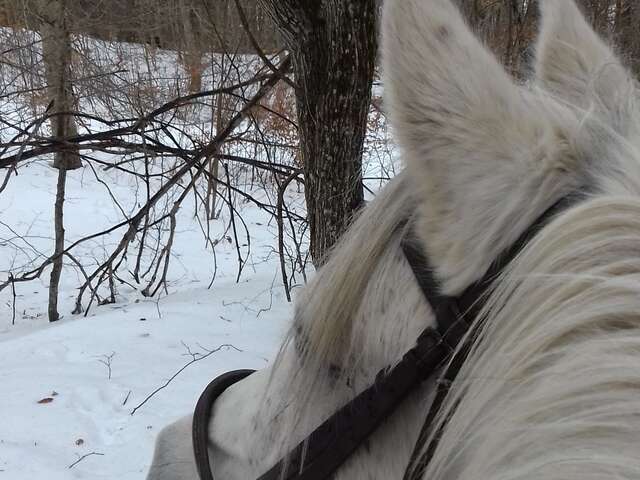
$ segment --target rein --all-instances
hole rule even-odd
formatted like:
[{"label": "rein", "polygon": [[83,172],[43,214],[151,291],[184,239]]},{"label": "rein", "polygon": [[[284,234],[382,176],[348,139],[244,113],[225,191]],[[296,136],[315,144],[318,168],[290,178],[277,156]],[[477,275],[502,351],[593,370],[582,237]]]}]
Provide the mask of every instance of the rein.
[{"label": "rein", "polygon": [[[456,297],[443,295],[432,268],[417,242],[405,236],[402,241],[403,252],[426,299],[434,313],[436,328],[428,327],[419,336],[414,347],[409,350],[395,366],[382,369],[377,375],[373,384],[337,411],[257,480],[323,480],[329,478],[344,462],[399,406],[424,381],[446,365],[445,371],[437,382],[437,392],[418,438],[403,480],[414,480],[420,478],[436,448],[441,431],[433,432],[431,428],[449,389],[465,359],[470,345],[465,337],[471,326],[465,319],[475,320],[484,303],[489,287],[505,268],[554,215],[568,207],[575,199],[565,196],[550,208],[520,236],[516,242],[496,259],[483,277]],[[208,450],[208,429],[213,403],[224,390],[254,372],[250,370],[239,370],[220,375],[209,384],[199,399],[194,412],[192,433],[195,459],[200,480],[214,480]],[[431,440],[423,454],[423,447],[430,436]]]}]

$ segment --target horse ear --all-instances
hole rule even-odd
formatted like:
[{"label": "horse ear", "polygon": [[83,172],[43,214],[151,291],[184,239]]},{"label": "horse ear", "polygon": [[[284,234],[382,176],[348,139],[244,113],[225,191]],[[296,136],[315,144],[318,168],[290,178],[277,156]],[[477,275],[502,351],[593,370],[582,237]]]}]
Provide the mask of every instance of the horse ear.
[{"label": "horse ear", "polygon": [[385,101],[396,136],[407,162],[407,170],[418,197],[418,233],[447,294],[457,293],[484,274],[492,262],[548,207],[574,187],[577,167],[571,140],[578,123],[569,109],[517,86],[494,57],[473,36],[456,8],[447,0],[385,0],[382,24],[382,43]]},{"label": "horse ear", "polygon": [[542,28],[537,47],[536,76],[545,88],[562,99],[584,110],[596,109],[599,113],[604,113],[611,120],[625,122],[629,116],[625,114],[629,104],[629,98],[635,94],[635,86],[633,78],[613,52],[589,25],[573,0],[543,0],[541,4],[542,14]]}]

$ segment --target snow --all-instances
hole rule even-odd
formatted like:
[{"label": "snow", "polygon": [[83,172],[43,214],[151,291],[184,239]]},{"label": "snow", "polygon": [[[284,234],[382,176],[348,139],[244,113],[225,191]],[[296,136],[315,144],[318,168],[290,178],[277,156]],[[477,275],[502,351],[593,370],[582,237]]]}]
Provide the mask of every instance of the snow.
[{"label": "snow", "polygon": [[[7,289],[0,294],[0,412],[0,479],[23,480],[42,477],[53,479],[143,479],[150,464],[154,440],[160,428],[192,410],[200,392],[215,375],[235,368],[262,368],[275,354],[291,317],[291,305],[286,302],[279,278],[277,258],[272,252],[274,232],[263,212],[247,203],[242,214],[251,227],[252,255],[240,282],[236,284],[237,264],[235,246],[225,241],[216,246],[218,270],[212,289],[207,288],[213,273],[212,253],[204,248],[201,232],[188,208],[181,216],[168,292],[158,300],[146,298],[127,286],[119,288],[118,303],[92,308],[87,317],[70,315],[78,283],[71,269],[66,268],[61,292],[63,320],[53,325],[46,322],[47,273],[39,281],[17,285],[17,320],[12,327],[12,298]],[[28,253],[7,259],[14,248],[0,247],[0,269],[20,265],[51,248],[51,215],[56,172],[44,161],[23,167],[0,198],[0,220],[22,234],[28,234],[27,243],[14,239]],[[69,174],[66,224],[70,240],[105,227],[119,218],[118,210],[87,167]],[[131,416],[132,409],[193,358],[189,352],[202,355],[223,345],[230,345],[191,365]],[[86,258],[103,255],[117,234],[83,248]],[[131,197],[131,186],[113,181],[112,190],[121,198]],[[0,239],[10,235],[0,226]],[[69,467],[84,455],[94,453],[75,465]],[[112,377],[108,378],[109,355]],[[50,403],[37,403],[51,397]]]},{"label": "snow", "polygon": [[[263,278],[236,285],[228,284],[211,291],[199,289],[166,297],[159,305],[160,317],[154,302],[143,302],[112,308],[104,307],[92,318],[71,320],[37,330],[27,335],[2,339],[0,357],[2,363],[0,407],[4,419],[0,429],[0,469],[3,477],[18,480],[46,476],[53,479],[88,478],[143,479],[150,462],[155,435],[162,426],[191,410],[198,395],[210,379],[228,369],[243,368],[261,368],[274,355],[289,314],[289,307],[283,301],[261,316],[243,307],[244,302],[255,302],[252,292],[271,280]],[[230,343],[242,351],[226,348],[192,365],[133,415],[132,409],[190,359],[185,345],[198,352]],[[98,361],[113,353],[112,378],[108,378],[107,367]],[[96,451],[104,455],[88,457],[73,468],[68,468],[80,455]],[[38,399],[53,397],[52,403],[38,404]]]}]

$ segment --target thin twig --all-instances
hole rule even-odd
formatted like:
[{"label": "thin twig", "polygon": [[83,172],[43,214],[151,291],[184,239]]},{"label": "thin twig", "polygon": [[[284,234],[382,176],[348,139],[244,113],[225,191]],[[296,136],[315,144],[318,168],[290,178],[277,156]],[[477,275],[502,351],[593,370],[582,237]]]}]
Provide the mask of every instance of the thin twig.
[{"label": "thin twig", "polygon": [[106,455],[104,453],[96,452],[91,452],[84,455],[83,455],[77,460],[67,467],[69,469],[73,468],[76,465],[86,458],[90,456],[102,456]]},{"label": "thin twig", "polygon": [[104,358],[101,358],[96,360],[104,365],[105,365],[108,371],[108,379],[111,380],[112,376],[112,362],[113,358],[116,354],[117,353],[113,352],[109,355],[104,354],[100,356]]},{"label": "thin twig", "polygon": [[15,284],[13,274],[11,271],[9,274],[9,280],[11,281],[12,293],[12,300],[13,298],[12,307],[12,325],[15,325],[16,315],[16,299],[17,297],[15,288]]},{"label": "thin twig", "polygon": [[191,354],[193,359],[184,365],[177,371],[163,384],[150,393],[147,397],[131,411],[130,415],[133,415],[154,396],[169,385],[176,377],[192,364],[205,359],[224,348],[231,348],[239,352],[243,351],[231,344],[223,344],[203,355]]},{"label": "thin twig", "polygon": [[[236,248],[238,260],[238,271],[236,281],[238,283],[244,266],[244,262],[242,258],[237,232],[232,198],[231,193],[231,189],[227,189],[228,191],[228,202],[230,214],[230,220],[232,227],[232,231],[234,236],[234,240]],[[230,184],[230,180],[229,175],[228,166],[225,162],[224,167],[227,184]]]},{"label": "thin twig", "polygon": [[122,406],[125,406],[129,399],[132,392],[132,390],[129,390],[123,401]]}]

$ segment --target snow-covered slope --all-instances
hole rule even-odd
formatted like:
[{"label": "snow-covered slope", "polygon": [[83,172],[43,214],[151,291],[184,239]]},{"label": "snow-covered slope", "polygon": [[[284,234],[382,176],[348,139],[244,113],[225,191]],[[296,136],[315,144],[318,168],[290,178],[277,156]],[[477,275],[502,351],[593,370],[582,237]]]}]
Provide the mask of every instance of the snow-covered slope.
[{"label": "snow-covered slope", "polygon": [[[236,283],[237,266],[235,245],[224,241],[217,245],[217,277],[211,289],[207,288],[214,270],[211,251],[205,250],[203,238],[191,212],[182,214],[169,283],[169,295],[163,294],[159,301],[146,298],[125,285],[119,287],[118,303],[93,308],[87,317],[70,315],[78,283],[72,269],[66,269],[61,291],[63,320],[50,326],[46,320],[46,291],[48,272],[39,281],[17,285],[17,325],[12,326],[13,298],[8,288],[0,296],[0,479],[16,480],[49,479],[143,479],[150,462],[155,435],[164,425],[189,412],[207,381],[224,371],[237,368],[261,368],[274,356],[291,317],[291,306],[286,302],[279,278],[277,255],[273,255],[274,233],[264,213],[248,204],[242,206],[244,219],[251,225],[252,255],[240,282]],[[34,249],[0,226],[0,238],[12,239],[35,256],[37,251],[51,252],[52,195],[55,190],[55,172],[44,161],[20,170],[0,197],[0,220],[27,238]],[[68,238],[73,239],[112,223],[118,214],[107,192],[97,184],[88,167],[69,173],[66,218]],[[132,410],[188,362],[222,346],[219,350],[189,366],[132,415]],[[0,271],[27,259],[7,254],[17,250],[6,243],[0,250]],[[118,235],[91,244],[81,252],[86,257],[101,256]],[[131,197],[130,186],[113,179],[112,190],[123,198]]]}]

